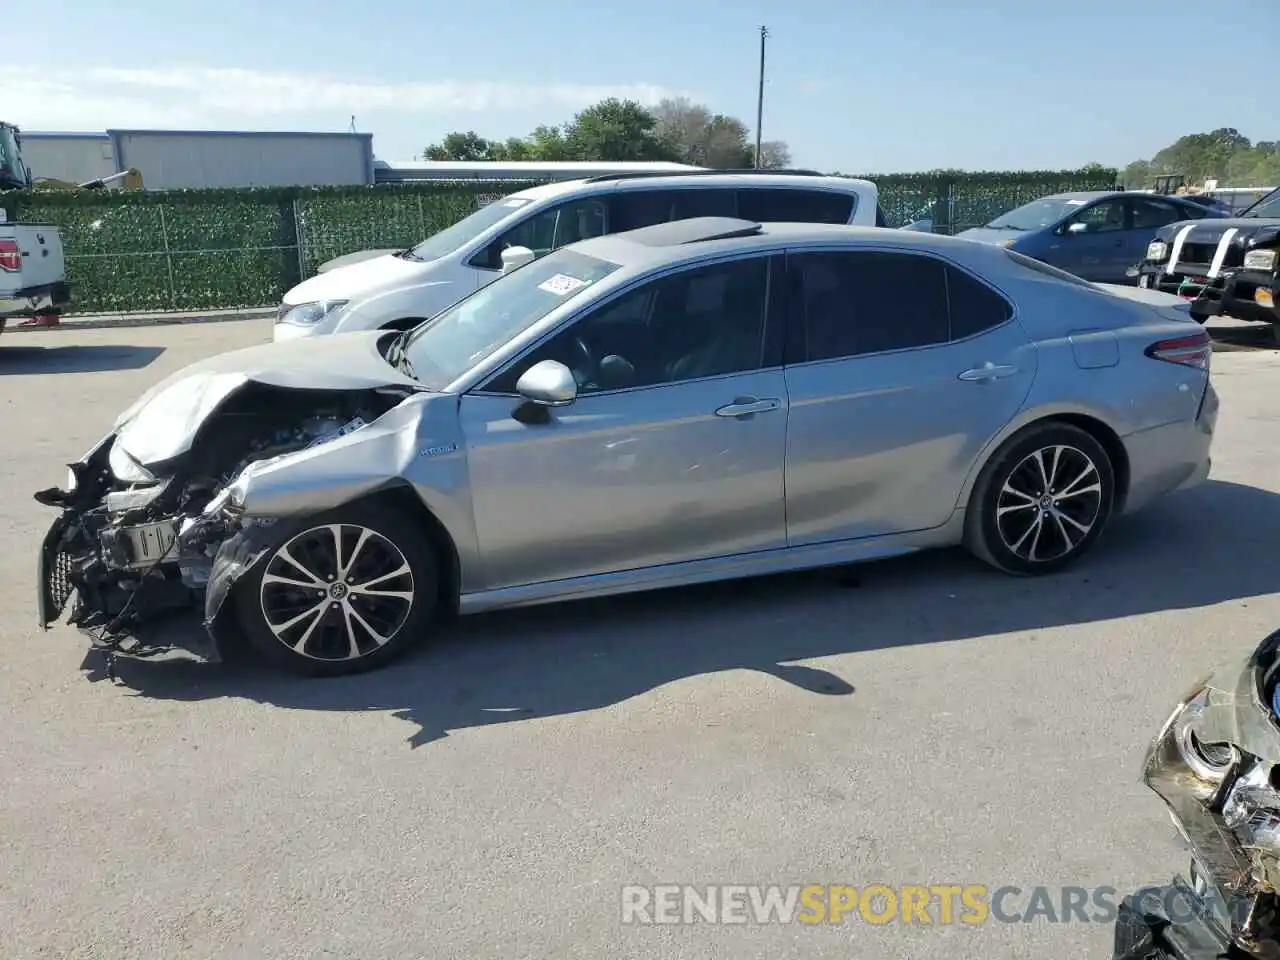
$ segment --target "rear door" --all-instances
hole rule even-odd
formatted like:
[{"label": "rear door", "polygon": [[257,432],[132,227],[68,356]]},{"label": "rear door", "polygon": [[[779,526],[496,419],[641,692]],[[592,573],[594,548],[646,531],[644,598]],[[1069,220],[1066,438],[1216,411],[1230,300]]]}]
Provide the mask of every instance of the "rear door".
[{"label": "rear door", "polygon": [[963,483],[982,449],[1019,411],[1034,379],[1037,357],[1005,297],[969,273],[935,256],[911,252],[847,250],[788,254],[788,360],[785,370],[790,409],[785,470],[788,542],[793,546],[934,528],[947,521],[955,509]]},{"label": "rear door", "polygon": [[1129,217],[1125,248],[1126,266],[1132,266],[1144,260],[1147,248],[1158,229],[1170,224],[1192,218],[1201,219],[1207,211],[1193,210],[1194,205],[1182,206],[1157,197],[1133,196],[1124,200],[1129,210]]}]

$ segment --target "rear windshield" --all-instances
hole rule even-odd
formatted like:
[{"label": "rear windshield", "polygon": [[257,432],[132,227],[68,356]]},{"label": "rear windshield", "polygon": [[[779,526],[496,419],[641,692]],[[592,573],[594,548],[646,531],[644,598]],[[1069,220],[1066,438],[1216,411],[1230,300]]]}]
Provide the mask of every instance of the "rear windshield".
[{"label": "rear windshield", "polygon": [[1020,266],[1071,284],[1088,288],[1093,288],[1094,284],[1075,275],[1043,262],[1026,256],[1006,248],[1005,252],[1007,256]]}]

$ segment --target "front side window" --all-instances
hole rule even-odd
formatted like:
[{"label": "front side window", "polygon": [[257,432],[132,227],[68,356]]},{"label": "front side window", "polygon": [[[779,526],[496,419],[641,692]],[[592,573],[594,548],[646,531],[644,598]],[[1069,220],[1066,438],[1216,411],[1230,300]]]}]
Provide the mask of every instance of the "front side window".
[{"label": "front side window", "polygon": [[805,361],[820,361],[944,343],[949,339],[946,266],[938,259],[905,253],[858,252],[839,253],[817,252],[789,256],[788,260],[793,279],[789,316],[803,318]]},{"label": "front side window", "polygon": [[1090,234],[1124,231],[1125,227],[1125,213],[1123,204],[1118,200],[1109,200],[1099,202],[1087,207],[1067,221],[1067,226],[1075,224],[1084,224],[1086,228],[1085,233]]},{"label": "front side window", "polygon": [[531,249],[538,258],[567,245],[603,235],[607,232],[607,217],[604,203],[595,197],[570,201],[541,211],[517,223],[488,246],[471,262],[475,266],[495,270],[502,269],[501,256],[503,250],[516,246]]},{"label": "front side window", "polygon": [[484,388],[485,392],[514,393],[519,376],[538,362],[554,359],[573,370],[580,394],[663,385],[760,369],[763,363],[769,277],[769,257],[756,257],[687,270],[642,284],[583,317],[507,369]]},{"label": "front side window", "polygon": [[558,250],[501,278],[454,305],[415,330],[406,342],[406,355],[418,379],[431,388],[440,389],[459,378],[563,304],[587,291],[590,287],[620,268],[618,264],[566,250]]}]

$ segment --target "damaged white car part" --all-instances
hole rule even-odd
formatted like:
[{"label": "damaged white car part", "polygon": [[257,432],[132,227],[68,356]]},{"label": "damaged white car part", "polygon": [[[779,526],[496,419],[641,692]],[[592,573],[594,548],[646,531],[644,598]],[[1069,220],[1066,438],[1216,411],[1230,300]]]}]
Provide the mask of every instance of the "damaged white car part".
[{"label": "damaged white car part", "polygon": [[[68,622],[94,633],[100,647],[139,655],[179,648],[213,659],[220,657],[200,621],[222,642],[213,628],[232,581],[247,569],[242,550],[252,531],[272,525],[273,517],[245,515],[245,497],[260,469],[287,463],[291,457],[314,455],[326,444],[339,443],[362,430],[376,429],[380,417],[422,389],[398,376],[381,361],[364,374],[349,368],[320,387],[296,387],[292,375],[253,370],[220,371],[217,358],[158,385],[118,419],[112,433],[69,469],[67,489],[41,491],[38,501],[63,508],[41,551],[40,623],[47,628],[74,599]],[[275,508],[287,515],[289,506],[275,499]],[[215,570],[227,581],[216,583]]]},{"label": "damaged white car part", "polygon": [[1269,960],[1280,955],[1280,724],[1276,710],[1280,695],[1280,633],[1268,636],[1244,663],[1233,663],[1193,686],[1163,726],[1144,758],[1143,781],[1165,802],[1177,832],[1187,844],[1191,855],[1191,883],[1176,879],[1172,886],[1144,891],[1145,896],[1130,898],[1122,909],[1115,954],[1117,960],[1151,956],[1239,956]]}]

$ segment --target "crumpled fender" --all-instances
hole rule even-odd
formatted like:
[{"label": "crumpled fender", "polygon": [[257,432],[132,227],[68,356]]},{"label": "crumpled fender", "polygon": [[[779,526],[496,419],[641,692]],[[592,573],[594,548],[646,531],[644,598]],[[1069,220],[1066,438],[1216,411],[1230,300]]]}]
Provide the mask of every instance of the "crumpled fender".
[{"label": "crumpled fender", "polygon": [[277,458],[252,463],[228,488],[235,507],[248,518],[276,519],[297,517],[327,511],[388,487],[409,483],[448,531],[466,530],[470,524],[470,501],[457,495],[468,488],[466,457],[456,415],[457,397],[445,395],[419,394],[410,397],[371,424],[323,444]]},{"label": "crumpled fender", "polygon": [[275,542],[277,534],[274,524],[254,523],[242,527],[236,534],[224,541],[215,556],[206,588],[204,624],[220,654],[226,656],[225,645],[229,638],[226,633],[227,617],[223,616],[224,603],[237,582],[257,565]]}]

